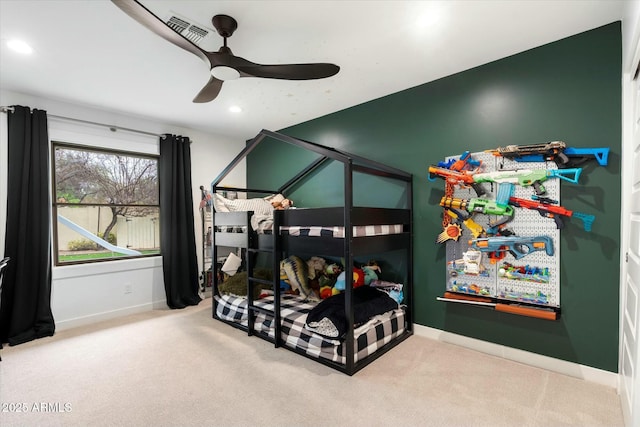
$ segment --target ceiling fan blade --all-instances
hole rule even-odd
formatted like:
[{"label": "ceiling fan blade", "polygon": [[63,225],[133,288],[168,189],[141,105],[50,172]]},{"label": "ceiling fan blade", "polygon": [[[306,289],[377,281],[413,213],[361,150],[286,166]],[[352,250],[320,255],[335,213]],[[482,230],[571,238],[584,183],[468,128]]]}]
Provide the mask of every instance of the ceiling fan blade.
[{"label": "ceiling fan blade", "polygon": [[136,0],[111,0],[113,3],[128,15],[153,32],[168,41],[194,54],[210,65],[209,57],[207,56],[207,52],[203,50],[175,31],[162,20],[141,4]]},{"label": "ceiling fan blade", "polygon": [[193,101],[195,103],[204,103],[209,102],[216,98],[221,90],[223,81],[216,78],[212,76],[208,82],[201,90],[196,96]]},{"label": "ceiling fan blade", "polygon": [[315,63],[311,64],[292,64],[270,65],[260,65],[258,64],[234,67],[240,72],[243,77],[249,76],[254,77],[294,80],[305,80],[326,78],[334,75],[338,73],[341,68],[337,65],[326,63]]}]

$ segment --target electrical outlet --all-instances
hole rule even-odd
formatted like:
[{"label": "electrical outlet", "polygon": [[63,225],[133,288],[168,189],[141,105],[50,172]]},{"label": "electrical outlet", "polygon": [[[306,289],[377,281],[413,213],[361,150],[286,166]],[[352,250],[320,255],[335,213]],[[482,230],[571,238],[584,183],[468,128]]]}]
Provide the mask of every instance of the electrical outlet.
[{"label": "electrical outlet", "polygon": [[132,293],[132,285],[130,283],[126,283],[124,286],[124,292],[125,294],[129,294]]}]

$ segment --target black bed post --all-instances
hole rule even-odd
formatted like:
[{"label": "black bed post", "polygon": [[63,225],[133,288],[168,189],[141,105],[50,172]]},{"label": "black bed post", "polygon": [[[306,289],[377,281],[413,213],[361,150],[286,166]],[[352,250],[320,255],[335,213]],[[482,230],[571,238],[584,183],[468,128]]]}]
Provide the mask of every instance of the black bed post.
[{"label": "black bed post", "polygon": [[410,177],[408,184],[408,203],[407,207],[411,215],[409,219],[409,231],[410,235],[408,249],[407,284],[409,285],[404,287],[407,300],[407,330],[413,333],[414,328],[413,324],[414,320],[414,307],[413,284],[413,235],[414,231],[413,220],[413,177]]},{"label": "black bed post", "polygon": [[344,164],[344,195],[345,199],[344,210],[344,245],[345,267],[345,313],[348,325],[345,345],[346,363],[346,372],[351,376],[354,372],[355,359],[354,342],[354,320],[353,297],[353,255],[351,251],[352,235],[351,216],[353,205],[353,179],[352,160],[349,158]]},{"label": "black bed post", "polygon": [[[218,294],[218,274],[217,265],[218,253],[216,243],[216,232],[217,228],[215,222],[215,211],[213,206],[211,207],[212,211],[212,245],[211,249],[212,253],[212,296],[211,294],[212,302],[212,317],[215,318],[217,306],[216,308],[216,297]],[[212,182],[211,187],[211,195],[213,198],[216,191],[215,185]],[[206,276],[205,278],[205,285],[206,283]]]},{"label": "black bed post", "polygon": [[273,270],[274,313],[274,343],[275,347],[280,347],[283,341],[281,334],[282,329],[281,306],[280,273],[280,263],[283,256],[282,243],[282,238],[280,238],[280,224],[281,224],[284,211],[282,210],[274,210],[274,219],[272,232],[273,238],[272,242],[273,248],[272,256]]}]

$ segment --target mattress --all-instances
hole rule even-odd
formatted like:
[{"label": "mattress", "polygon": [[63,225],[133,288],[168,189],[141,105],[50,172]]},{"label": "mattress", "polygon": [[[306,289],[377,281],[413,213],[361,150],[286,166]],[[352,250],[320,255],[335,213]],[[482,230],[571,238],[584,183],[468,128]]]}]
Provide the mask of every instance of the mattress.
[{"label": "mattress", "polygon": [[[296,226],[280,227],[280,229],[282,234],[286,234],[294,236],[313,236],[315,237],[322,236],[338,238],[345,238],[345,227],[340,227],[336,226],[332,227],[308,226],[309,227]],[[402,224],[397,224],[393,225],[379,225],[357,226],[352,226],[352,237],[357,237],[376,236],[392,234],[398,234],[402,233],[404,228]]]},{"label": "mattress", "polygon": [[[329,237],[340,238],[344,238],[345,228],[337,226],[286,226],[280,228],[282,234],[294,236]],[[402,224],[397,224],[393,225],[379,225],[357,226],[352,226],[352,237],[359,237],[376,236],[403,233],[404,228]],[[228,226],[223,227],[216,227],[216,231],[221,232],[229,232],[242,233],[247,231],[247,227],[238,226],[234,227]],[[272,230],[265,230],[270,234]]]},{"label": "mattress", "polygon": [[[287,347],[301,350],[312,357],[325,359],[342,364],[347,363],[344,354],[344,341],[326,338],[306,329],[305,325],[308,312],[314,307],[315,303],[306,302],[302,297],[295,295],[283,295],[281,301],[282,328],[281,333],[283,342]],[[397,309],[381,315],[375,316],[366,323],[355,328],[354,332],[356,353],[354,361],[360,360],[370,355],[397,337],[403,334],[405,330],[405,314],[403,309]],[[219,319],[242,324],[247,327],[247,302],[245,298],[227,295],[215,296],[216,302],[216,314]],[[274,338],[273,318],[259,312],[256,316],[255,331]],[[273,296],[270,296],[254,301],[255,305],[264,309],[273,310],[274,303]]]}]

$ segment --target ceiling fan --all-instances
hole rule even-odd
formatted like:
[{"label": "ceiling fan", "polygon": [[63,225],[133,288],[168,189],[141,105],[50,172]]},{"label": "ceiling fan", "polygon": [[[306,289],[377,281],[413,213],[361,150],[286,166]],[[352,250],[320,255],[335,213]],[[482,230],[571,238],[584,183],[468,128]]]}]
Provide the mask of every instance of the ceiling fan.
[{"label": "ceiling fan", "polygon": [[227,45],[227,38],[231,37],[237,27],[237,23],[235,19],[227,15],[217,15],[212,18],[212,23],[219,35],[223,37],[224,43],[217,52],[209,52],[202,49],[175,31],[162,20],[136,0],[110,0],[127,14],[138,22],[166,40],[196,55],[208,64],[212,75],[209,81],[196,96],[192,102],[203,103],[211,101],[217,97],[224,81],[241,77],[256,77],[292,80],[305,80],[326,78],[337,74],[340,70],[339,66],[328,63],[293,64],[264,65],[255,63],[234,55]]}]

